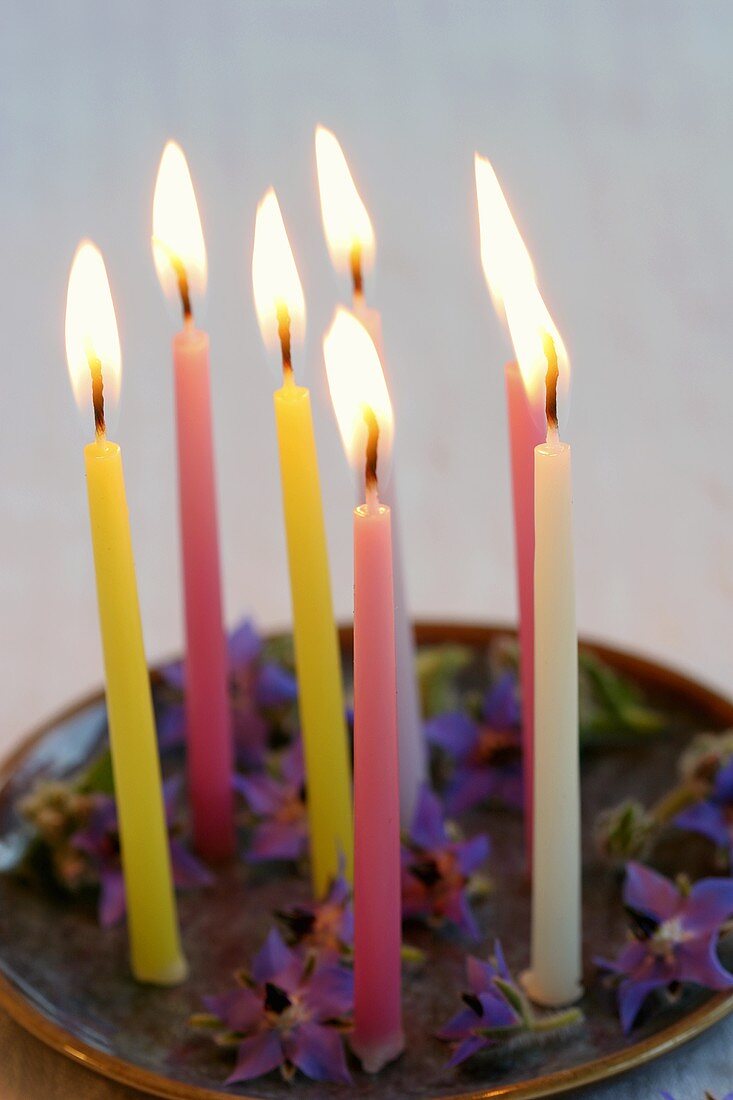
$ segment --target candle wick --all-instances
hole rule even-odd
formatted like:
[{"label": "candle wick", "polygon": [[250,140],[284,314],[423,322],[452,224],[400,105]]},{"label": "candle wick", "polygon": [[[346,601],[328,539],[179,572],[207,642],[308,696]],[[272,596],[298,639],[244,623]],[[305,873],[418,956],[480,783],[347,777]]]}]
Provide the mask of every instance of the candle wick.
[{"label": "candle wick", "polygon": [[283,375],[285,384],[292,383],[294,379],[291,352],[291,320],[289,311],[285,302],[277,301],[276,308],[278,327],[278,332],[281,349]]},{"label": "candle wick", "polygon": [[188,325],[193,320],[193,316],[188,277],[184,263],[174,250],[158,237],[153,237],[153,243],[163,249],[176,276],[181,303],[184,323]]},{"label": "candle wick", "polygon": [[101,361],[93,352],[88,352],[87,357],[90,370],[92,385],[92,397],[97,441],[103,441],[106,437],[102,366]]},{"label": "candle wick", "polygon": [[557,394],[559,375],[559,371],[556,348],[553,338],[547,331],[542,331],[542,338],[543,349],[547,364],[545,383],[546,396],[545,403],[545,408],[547,427],[547,442],[557,443],[559,437],[559,430],[557,404]]},{"label": "candle wick", "polygon": [[355,299],[363,297],[363,281],[362,258],[362,251],[360,242],[355,240],[352,245],[350,252],[350,263],[353,286],[353,295]]},{"label": "candle wick", "polygon": [[365,464],[365,477],[367,510],[371,512],[376,510],[378,506],[378,479],[377,474],[379,425],[375,414],[371,406],[364,404],[363,409],[363,417],[367,427],[367,438]]}]

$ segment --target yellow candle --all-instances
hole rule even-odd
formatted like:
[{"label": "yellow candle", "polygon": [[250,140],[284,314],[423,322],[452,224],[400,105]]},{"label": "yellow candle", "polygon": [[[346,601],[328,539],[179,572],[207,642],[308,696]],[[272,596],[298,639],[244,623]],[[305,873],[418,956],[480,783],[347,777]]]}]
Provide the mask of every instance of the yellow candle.
[{"label": "yellow candle", "polygon": [[351,780],[341,672],[331,593],[328,557],[309,391],[295,384],[290,345],[302,339],[305,319],[304,296],[275,193],[270,189],[258,207],[252,265],[254,297],[263,338],[268,345],[281,347],[283,386],[274,395],[291,589],[300,720],[305,756],[312,878],[316,896],[323,896],[343,857],[347,877],[351,880],[353,865],[353,834]]},{"label": "yellow candle", "polygon": [[70,371],[77,394],[83,386],[85,363],[87,390],[92,390],[97,438],[84,452],[106,686],[107,710],[126,897],[132,971],[139,981],[165,985],[179,983],[188,972],[180,944],[149,676],[145,657],[120,447],[105,438],[103,383],[112,390],[119,367],[119,345],[113,307],[103,260],[96,247],[85,241],[78,250],[71,269],[67,307],[66,338]]},{"label": "yellow candle", "polygon": [[318,897],[324,893],[338,868],[339,854],[343,853],[349,880],[352,873],[352,815],[350,773],[340,661],[333,613],[328,558],[309,390],[289,381],[274,394],[291,591],[300,712],[307,775],[310,842],[314,889]]}]

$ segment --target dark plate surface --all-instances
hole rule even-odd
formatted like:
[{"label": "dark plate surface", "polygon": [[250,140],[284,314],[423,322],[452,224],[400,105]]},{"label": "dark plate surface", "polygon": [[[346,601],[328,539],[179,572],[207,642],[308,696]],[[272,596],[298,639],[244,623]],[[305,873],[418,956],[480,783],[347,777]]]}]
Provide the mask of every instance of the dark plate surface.
[{"label": "dark plate surface", "polygon": [[[613,954],[624,938],[626,924],[615,876],[596,861],[589,829],[597,811],[631,794],[649,803],[674,781],[676,758],[692,732],[733,727],[733,704],[700,685],[642,658],[594,646],[615,667],[636,679],[650,700],[670,716],[664,733],[644,745],[591,753],[583,760],[585,956],[589,982],[583,1005],[587,1023],[560,1041],[502,1049],[475,1060],[467,1069],[446,1072],[447,1047],[430,1037],[456,1009],[467,951],[485,956],[495,936],[501,939],[514,972],[526,967],[529,930],[529,890],[521,868],[522,821],[507,811],[476,812],[464,818],[467,833],[487,829],[494,845],[489,869],[496,888],[477,911],[486,938],[475,948],[458,940],[411,928],[405,938],[429,952],[429,966],[405,975],[404,998],[407,1051],[400,1060],[373,1079],[356,1070],[352,1089],[297,1081],[298,1100],[333,1097],[539,1097],[604,1078],[662,1053],[705,1029],[733,1009],[733,997],[689,992],[675,1007],[647,1015],[629,1039],[620,1032],[611,994],[594,979],[591,956]],[[272,1098],[296,1094],[275,1075],[243,1086],[223,1089],[228,1063],[209,1040],[187,1030],[187,1016],[200,1009],[201,995],[228,988],[232,971],[250,959],[271,925],[271,910],[309,897],[307,880],[250,868],[241,863],[219,872],[214,888],[180,895],[180,913],[191,978],[182,988],[166,990],[139,987],[128,976],[124,929],[100,930],[93,909],[27,886],[8,875],[0,875],[0,1003],[19,1022],[49,1044],[102,1073],[157,1095],[203,1100],[229,1096]],[[84,703],[28,739],[0,772],[0,868],[8,866],[23,840],[13,802],[39,778],[70,776],[95,755],[106,738],[104,705],[98,697]],[[476,660],[470,674],[478,686],[485,675],[486,648],[496,630],[473,626],[423,625],[418,632],[421,643],[459,642],[476,648]],[[343,635],[345,657],[351,639]]]}]

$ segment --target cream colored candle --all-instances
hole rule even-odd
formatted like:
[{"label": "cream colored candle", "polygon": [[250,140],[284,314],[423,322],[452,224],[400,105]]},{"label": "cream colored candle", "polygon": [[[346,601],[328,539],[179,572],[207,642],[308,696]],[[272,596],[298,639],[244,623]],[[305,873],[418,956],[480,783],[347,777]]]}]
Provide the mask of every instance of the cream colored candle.
[{"label": "cream colored candle", "polygon": [[570,445],[553,440],[535,447],[535,568],[534,572],[535,692],[534,803],[536,824],[533,846],[531,969],[525,980],[529,995],[539,1004],[555,1007],[573,1002],[581,993],[580,810],[578,712],[578,660],[573,561],[571,467]]}]

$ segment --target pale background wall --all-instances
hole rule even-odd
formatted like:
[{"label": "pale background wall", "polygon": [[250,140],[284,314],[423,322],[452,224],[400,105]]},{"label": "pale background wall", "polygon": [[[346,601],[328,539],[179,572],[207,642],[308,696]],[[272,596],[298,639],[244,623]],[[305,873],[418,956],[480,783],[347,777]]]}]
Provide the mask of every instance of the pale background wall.
[{"label": "pale background wall", "polygon": [[180,647],[181,629],[168,312],[159,293],[149,251],[152,186],[163,141],[174,134],[189,153],[211,259],[208,322],[211,331],[227,618],[251,612],[265,625],[287,622],[289,608],[268,369],[256,326],[249,285],[254,206],[268,183],[278,188],[310,306],[308,347],[338,612],[350,613],[350,485],[325,391],[319,340],[341,288],[330,267],[320,226],[312,140],[316,121],[333,127],[343,142],[379,235],[378,275],[368,290],[383,312],[399,422],[404,538],[412,601],[419,615],[503,619],[513,616],[514,592],[502,368],[509,346],[491,308],[480,272],[472,174],[474,147],[493,157],[531,248],[547,299],[570,348],[576,378],[569,432],[575,451],[578,606],[581,629],[667,658],[733,690],[733,473],[729,456],[733,386],[732,47],[733,4],[640,2],[285,3],[61,0],[4,0],[0,12],[0,562],[0,747],[102,679],[80,448],[84,439],[68,388],[63,349],[63,312],[68,265],[79,236],[91,235],[105,251],[119,317],[125,364],[119,434],[124,450],[146,636],[152,660]]}]

